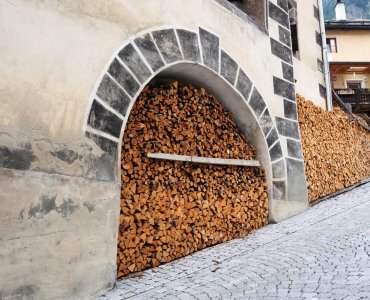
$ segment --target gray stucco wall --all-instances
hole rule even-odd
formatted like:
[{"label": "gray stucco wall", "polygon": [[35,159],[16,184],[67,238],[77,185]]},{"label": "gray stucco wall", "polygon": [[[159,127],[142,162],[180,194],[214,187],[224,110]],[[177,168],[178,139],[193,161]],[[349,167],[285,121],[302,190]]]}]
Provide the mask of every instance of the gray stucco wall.
[{"label": "gray stucco wall", "polygon": [[[115,276],[116,237],[118,222],[120,194],[119,167],[119,151],[126,118],[137,94],[145,83],[140,74],[132,74],[139,87],[132,94],[129,87],[123,87],[122,91],[127,93],[129,107],[125,116],[119,112],[122,106],[103,102],[103,115],[91,105],[105,74],[120,51],[140,35],[160,29],[177,28],[198,33],[201,28],[217,37],[220,43],[218,49],[227,54],[240,70],[244,70],[258,92],[255,103],[263,99],[263,108],[269,112],[273,126],[264,134],[257,104],[250,111],[254,117],[238,120],[243,123],[256,130],[251,139],[259,146],[261,163],[266,167],[269,179],[270,221],[278,221],[302,211],[307,207],[307,195],[305,189],[303,161],[299,156],[300,144],[294,98],[294,87],[289,76],[292,65],[290,48],[282,43],[284,36],[279,36],[279,27],[285,26],[287,15],[280,1],[271,1],[268,32],[260,29],[240,14],[235,15],[225,1],[202,0],[186,1],[155,0],[151,1],[123,0],[101,1],[78,0],[73,1],[10,0],[0,2],[0,43],[1,69],[0,88],[0,263],[3,267],[0,271],[1,284],[0,298],[14,298],[26,295],[30,298],[88,298],[112,286]],[[234,98],[229,104],[230,110],[249,109],[238,87],[237,76],[230,77],[230,72],[196,57],[191,57],[187,60],[195,65],[204,63],[208,79],[203,82],[209,85],[214,81],[228,88],[216,92],[226,101],[227,95]],[[100,116],[109,115],[110,127],[100,127],[91,122],[92,110]],[[163,71],[171,72],[168,67],[172,58],[162,53],[164,64]],[[290,151],[287,144],[297,142],[294,152]],[[155,66],[149,65],[151,74],[156,75]],[[160,48],[160,36],[155,43]]]}]

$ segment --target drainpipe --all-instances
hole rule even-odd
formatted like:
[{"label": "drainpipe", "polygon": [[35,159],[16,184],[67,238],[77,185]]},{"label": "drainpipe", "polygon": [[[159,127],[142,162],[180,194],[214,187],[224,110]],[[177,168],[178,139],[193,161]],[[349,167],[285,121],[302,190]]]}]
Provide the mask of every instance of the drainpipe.
[{"label": "drainpipe", "polygon": [[328,54],[326,42],[326,36],[325,31],[324,16],[323,9],[322,0],[318,0],[319,15],[320,23],[320,27],[322,43],[323,56],[324,72],[325,78],[326,92],[327,110],[331,112],[333,108],[332,101],[331,87],[330,72],[328,57]]}]

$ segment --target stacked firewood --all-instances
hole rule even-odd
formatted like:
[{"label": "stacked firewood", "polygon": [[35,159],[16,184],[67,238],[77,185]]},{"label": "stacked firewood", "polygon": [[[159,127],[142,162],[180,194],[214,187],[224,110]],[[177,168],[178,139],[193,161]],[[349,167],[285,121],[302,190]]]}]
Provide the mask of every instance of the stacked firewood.
[{"label": "stacked firewood", "polygon": [[216,99],[202,88],[197,89],[189,85],[184,86],[174,82],[170,84],[155,87],[147,86],[138,98],[131,112],[123,139],[121,159],[122,165],[121,171],[122,186],[121,209],[117,257],[118,277],[164,263],[212,245],[243,236],[267,223],[268,211],[268,202],[264,172],[261,168],[205,165],[151,159],[147,158],[147,153],[163,153],[220,158],[247,159],[256,159],[256,151],[247,143],[230,116]]},{"label": "stacked firewood", "polygon": [[336,109],[332,112],[327,112],[298,94],[297,96],[299,123],[300,127],[304,157],[307,182],[309,196],[309,200],[313,201],[319,198],[349,186],[370,176],[370,134],[365,130],[355,123],[351,122],[347,114],[339,109]]}]

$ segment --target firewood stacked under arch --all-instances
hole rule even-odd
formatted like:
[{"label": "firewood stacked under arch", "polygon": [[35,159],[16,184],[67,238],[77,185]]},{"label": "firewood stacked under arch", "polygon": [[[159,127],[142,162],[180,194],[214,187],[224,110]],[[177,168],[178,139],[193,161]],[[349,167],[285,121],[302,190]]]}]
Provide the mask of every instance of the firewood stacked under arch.
[{"label": "firewood stacked under arch", "polygon": [[257,167],[235,167],[193,164],[184,162],[164,161],[146,158],[146,154],[158,152],[183,155],[252,160],[256,158],[256,150],[246,142],[233,120],[220,103],[203,89],[196,89],[190,85],[183,86],[175,82],[168,85],[156,87],[146,87],[137,100],[133,108],[124,134],[121,158],[122,166],[121,178],[122,184],[121,210],[117,257],[118,277],[172,260],[209,246],[235,238],[244,236],[267,223],[268,211],[268,203],[264,173],[262,169]]}]

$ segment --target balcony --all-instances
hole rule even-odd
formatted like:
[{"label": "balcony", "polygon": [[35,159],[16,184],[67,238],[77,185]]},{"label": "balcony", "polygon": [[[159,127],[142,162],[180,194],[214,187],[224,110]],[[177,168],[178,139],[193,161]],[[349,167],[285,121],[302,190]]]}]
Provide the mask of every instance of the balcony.
[{"label": "balcony", "polygon": [[370,90],[368,89],[335,89],[335,91],[344,103],[350,105],[353,113],[364,113],[369,114],[370,112]]}]

